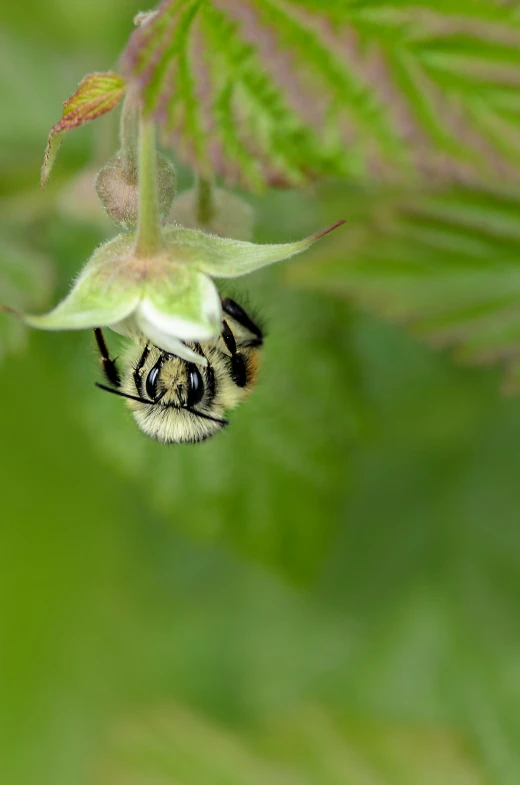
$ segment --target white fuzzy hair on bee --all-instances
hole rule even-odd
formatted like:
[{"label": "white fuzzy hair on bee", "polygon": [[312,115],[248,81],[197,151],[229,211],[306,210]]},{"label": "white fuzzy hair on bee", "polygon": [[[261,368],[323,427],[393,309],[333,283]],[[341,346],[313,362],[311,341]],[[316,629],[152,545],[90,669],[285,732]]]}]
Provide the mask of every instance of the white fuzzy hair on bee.
[{"label": "white fuzzy hair on bee", "polygon": [[94,331],[101,358],[103,372],[108,385],[97,383],[98,388],[125,398],[137,425],[148,436],[164,443],[194,443],[206,440],[223,429],[228,423],[225,417],[227,411],[233,409],[248,396],[256,382],[263,339],[263,332],[240,305],[230,298],[222,298],[223,321],[221,334],[212,341],[185,344],[206,360],[204,365],[193,363],[167,352],[145,340],[134,345],[126,358],[124,373],[119,372],[116,361],[111,358],[101,329],[96,327]]}]

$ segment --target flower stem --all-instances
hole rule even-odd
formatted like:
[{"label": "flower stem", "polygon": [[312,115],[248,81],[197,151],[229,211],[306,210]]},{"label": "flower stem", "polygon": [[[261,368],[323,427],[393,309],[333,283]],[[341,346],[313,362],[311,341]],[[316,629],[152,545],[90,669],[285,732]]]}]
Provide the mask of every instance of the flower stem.
[{"label": "flower stem", "polygon": [[197,174],[196,186],[197,200],[197,219],[200,225],[204,226],[209,224],[214,215],[215,203],[213,182]]},{"label": "flower stem", "polygon": [[157,160],[155,126],[152,120],[145,118],[141,116],[139,134],[139,208],[137,238],[135,252],[137,256],[146,257],[157,253],[163,246],[158,202],[157,187],[156,158]]},{"label": "flower stem", "polygon": [[136,106],[134,101],[127,97],[124,102],[122,109],[120,124],[120,146],[125,179],[129,182],[133,183],[137,183],[138,161],[138,132],[137,111]]}]

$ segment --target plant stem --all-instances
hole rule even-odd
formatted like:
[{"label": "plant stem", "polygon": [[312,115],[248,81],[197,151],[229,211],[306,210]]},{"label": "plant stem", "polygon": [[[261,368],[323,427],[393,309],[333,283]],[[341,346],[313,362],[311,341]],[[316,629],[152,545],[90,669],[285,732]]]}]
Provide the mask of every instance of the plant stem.
[{"label": "plant stem", "polygon": [[197,220],[202,226],[209,224],[214,215],[215,204],[214,199],[214,191],[213,182],[197,174],[196,186],[197,192]]},{"label": "plant stem", "polygon": [[163,246],[160,222],[157,189],[156,158],[157,158],[155,128],[153,121],[141,116],[140,121],[139,144],[139,174],[138,178],[139,190],[139,208],[137,238],[135,252],[137,256],[148,257],[158,252]]},{"label": "plant stem", "polygon": [[124,102],[122,109],[120,125],[120,145],[125,179],[131,183],[137,183],[138,173],[137,161],[138,157],[138,133],[137,110],[134,101],[127,97]]}]

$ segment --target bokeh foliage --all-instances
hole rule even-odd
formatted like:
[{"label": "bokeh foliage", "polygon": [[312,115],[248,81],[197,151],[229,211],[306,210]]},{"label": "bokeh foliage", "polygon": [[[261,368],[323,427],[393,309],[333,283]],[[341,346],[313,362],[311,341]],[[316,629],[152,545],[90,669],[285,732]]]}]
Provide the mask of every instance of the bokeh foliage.
[{"label": "bokeh foliage", "polygon": [[323,173],[382,180],[404,174],[430,178],[518,175],[518,103],[520,23],[515,5],[487,0],[458,0],[454,3],[426,0],[420,3],[397,0],[326,0],[322,2],[255,0],[163,0],[156,17],[135,31],[122,61],[123,70],[176,149],[201,170],[215,171],[231,182],[238,180],[250,185],[300,183]]},{"label": "bokeh foliage", "polygon": [[[248,277],[237,292],[263,315],[268,333],[260,387],[218,440],[193,448],[163,448],[139,434],[121,403],[92,387],[99,372],[90,335],[30,335],[27,350],[3,361],[0,370],[1,495],[0,538],[0,781],[25,785],[140,785],[144,782],[221,782],[387,785],[516,784],[520,776],[519,649],[520,492],[516,474],[520,412],[517,399],[501,399],[497,372],[464,368],[357,309],[364,307],[392,321],[406,322],[419,337],[455,344],[467,359],[515,361],[517,195],[498,180],[459,184],[437,179],[434,190],[413,179],[366,178],[358,176],[311,191],[268,192],[252,201],[258,209],[257,240],[276,242],[298,237],[341,216],[351,225],[307,259]],[[40,194],[38,180],[43,146],[63,102],[87,71],[112,69],[131,29],[130,17],[141,8],[122,0],[89,3],[29,0],[5,9],[0,54],[0,194],[4,229],[0,261],[2,302],[18,279],[22,307],[49,307],[54,262],[55,302],[110,227],[94,209],[84,169],[106,144],[108,157],[117,146],[108,124],[68,139],[48,192]],[[393,51],[398,19],[417,3],[379,3],[365,23]],[[442,35],[426,59],[433,70],[476,103],[479,91],[465,72],[441,67]],[[477,24],[507,13],[514,34],[515,8],[483,1],[461,2],[458,10]],[[494,43],[483,60],[494,91],[500,74],[491,61],[516,69],[514,51]],[[444,63],[460,58],[480,74],[468,52],[469,40],[451,37]],[[501,89],[494,104],[514,122],[514,94]],[[363,4],[335,3],[336,13],[361,13]],[[436,3],[437,15],[456,16],[457,3]],[[64,204],[63,192],[76,194],[76,207]],[[320,3],[300,3],[315,13]]]}]

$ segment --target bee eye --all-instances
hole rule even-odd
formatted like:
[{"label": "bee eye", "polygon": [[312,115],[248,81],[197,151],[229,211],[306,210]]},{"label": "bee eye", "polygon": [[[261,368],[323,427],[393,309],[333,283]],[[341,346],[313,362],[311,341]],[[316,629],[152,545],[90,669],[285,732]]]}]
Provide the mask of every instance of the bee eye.
[{"label": "bee eye", "polygon": [[201,401],[204,394],[204,383],[201,374],[196,365],[192,364],[187,364],[187,405],[191,408]]},{"label": "bee eye", "polygon": [[156,364],[150,371],[147,377],[146,382],[146,391],[148,396],[151,400],[155,400],[157,397],[157,386],[160,368]]}]

